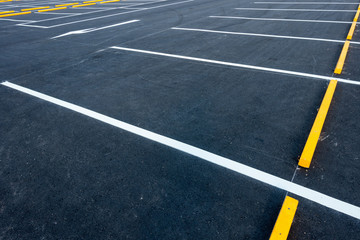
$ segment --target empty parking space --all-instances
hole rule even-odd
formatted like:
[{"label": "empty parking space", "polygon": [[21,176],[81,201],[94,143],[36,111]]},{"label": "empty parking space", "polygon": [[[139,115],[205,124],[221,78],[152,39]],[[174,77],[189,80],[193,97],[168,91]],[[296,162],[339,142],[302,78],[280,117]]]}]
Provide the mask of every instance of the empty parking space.
[{"label": "empty parking space", "polygon": [[[358,237],[360,221],[358,145],[358,97],[360,81],[358,66],[360,43],[356,15],[360,4],[353,2],[279,2],[186,0],[150,1],[103,1],[53,2],[20,1],[0,4],[1,11],[13,10],[14,14],[29,11],[29,14],[8,16],[0,13],[1,50],[0,63],[1,74],[0,97],[0,148],[1,214],[0,228],[4,239],[62,238],[67,239],[266,239],[289,235],[287,239],[341,239],[345,234],[350,240]],[[299,159],[308,144],[313,144],[314,152],[307,167],[299,164]],[[296,202],[293,219],[284,217],[289,197]],[[348,37],[351,25],[354,31],[352,39]],[[281,221],[287,221],[286,226],[279,227]]]}]

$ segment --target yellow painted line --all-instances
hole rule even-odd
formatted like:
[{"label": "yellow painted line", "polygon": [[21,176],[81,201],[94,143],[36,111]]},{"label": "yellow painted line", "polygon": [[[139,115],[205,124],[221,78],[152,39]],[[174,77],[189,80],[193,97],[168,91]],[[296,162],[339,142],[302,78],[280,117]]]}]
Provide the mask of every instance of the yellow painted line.
[{"label": "yellow painted line", "polygon": [[343,67],[347,54],[350,43],[350,41],[345,41],[343,48],[341,53],[337,64],[335,69],[334,73],[339,74],[341,74]]},{"label": "yellow painted line", "polygon": [[119,2],[121,0],[110,0],[112,1],[108,1],[100,2],[100,4],[109,3],[115,2]]},{"label": "yellow painted line", "polygon": [[44,6],[46,7],[41,7],[31,8],[25,9],[21,9],[21,11],[27,11],[36,10],[50,8],[50,6]]},{"label": "yellow painted line", "polygon": [[329,84],[326,92],[320,107],[313,125],[302,153],[299,162],[299,166],[306,168],[309,168],[320,134],[331,102],[337,84],[337,80],[331,80]]},{"label": "yellow painted line", "polygon": [[356,22],[354,21],[351,26],[351,27],[347,36],[347,40],[352,40],[353,35],[355,30],[356,24]]},{"label": "yellow painted line", "polygon": [[10,14],[0,15],[0,18],[3,17],[15,16],[19,15],[30,14],[31,12],[30,11],[28,12],[14,13]]},{"label": "yellow painted line", "polygon": [[97,3],[91,3],[87,4],[77,5],[72,6],[72,8],[80,7],[92,5],[95,5]]},{"label": "yellow painted line", "polygon": [[283,204],[272,232],[271,237],[270,235],[270,240],[286,240],[290,230],[298,205],[298,200],[295,199],[287,196],[286,197]]},{"label": "yellow painted line", "polygon": [[12,10],[13,11],[6,11],[0,12],[0,14],[12,13],[16,12]]},{"label": "yellow painted line", "polygon": [[85,1],[83,2],[84,4],[89,3],[97,2],[101,2],[103,0],[94,0],[90,1]]},{"label": "yellow painted line", "polygon": [[355,22],[359,21],[358,20],[359,14],[360,14],[360,10],[357,10],[357,12],[353,20]]},{"label": "yellow painted line", "polygon": [[55,7],[61,7],[66,6],[70,6],[80,4],[78,3],[69,3],[67,4],[55,5]]},{"label": "yellow painted line", "polygon": [[42,10],[37,11],[39,12],[43,12],[54,11],[66,9],[68,7],[61,7],[59,8],[54,8]]}]

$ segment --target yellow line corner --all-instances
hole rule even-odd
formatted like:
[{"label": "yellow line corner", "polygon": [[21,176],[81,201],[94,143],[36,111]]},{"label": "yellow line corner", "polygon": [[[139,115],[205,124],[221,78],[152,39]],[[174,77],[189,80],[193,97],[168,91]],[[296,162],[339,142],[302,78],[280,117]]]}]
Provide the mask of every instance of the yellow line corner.
[{"label": "yellow line corner", "polygon": [[295,199],[288,196],[286,196],[286,197],[283,204],[272,232],[271,237],[270,235],[270,240],[286,240],[290,230],[298,205],[298,200]]},{"label": "yellow line corner", "polygon": [[337,83],[337,80],[331,80],[329,84],[326,92],[313,125],[307,140],[299,161],[299,166],[306,168],[309,168],[312,160],[321,131],[326,118],[327,113],[330,106],[331,101],[335,91]]}]

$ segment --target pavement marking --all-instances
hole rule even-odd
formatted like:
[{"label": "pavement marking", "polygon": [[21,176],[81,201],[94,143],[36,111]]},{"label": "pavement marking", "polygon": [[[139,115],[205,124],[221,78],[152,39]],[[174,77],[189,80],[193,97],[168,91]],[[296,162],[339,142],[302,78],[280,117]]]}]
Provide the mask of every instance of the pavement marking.
[{"label": "pavement marking", "polygon": [[85,4],[87,3],[91,3],[103,1],[101,0],[90,0],[92,1],[87,1],[81,2]]},{"label": "pavement marking", "polygon": [[359,207],[334,198],[311,189],[302,186],[281,178],[259,170],[210,152],[176,140],[135,126],[88,109],[79,106],[50,96],[6,81],[1,84],[10,88],[65,108],[121,129],[161,144],[207,161],[217,165],[231,170],[264,183],[294,194],[312,201],[329,208],[345,214],[360,220],[360,209]]},{"label": "pavement marking", "polygon": [[330,5],[354,5],[354,4],[358,5],[360,3],[354,3],[356,2],[351,3],[339,2],[253,2],[256,4],[299,4],[304,5],[302,4],[319,5],[325,5],[323,4]]},{"label": "pavement marking", "polygon": [[2,14],[12,13],[16,12],[12,10],[13,11],[6,11],[0,12],[0,16]]},{"label": "pavement marking", "polygon": [[298,165],[305,168],[309,168],[320,136],[328,111],[329,108],[336,88],[337,82],[336,80],[331,80],[329,84],[326,92],[323,99],[318,112],[311,130],[300,158],[299,163]]},{"label": "pavement marking", "polygon": [[245,10],[262,11],[296,11],[313,12],[356,12],[356,10],[333,10],[315,9],[278,9],[260,8],[234,8],[237,10]]},{"label": "pavement marking", "polygon": [[21,9],[21,11],[27,11],[36,10],[50,8],[50,6],[45,6],[43,7],[37,7],[33,8]]},{"label": "pavement marking", "polygon": [[50,39],[54,39],[71,35],[80,34],[82,34],[96,31],[100,30],[114,27],[118,26],[132,23],[140,21],[141,20],[132,20],[128,21],[111,25],[103,27],[97,28],[82,29],[82,30],[73,31],[63,34],[53,37]]},{"label": "pavement marking", "polygon": [[100,4],[109,3],[115,2],[119,2],[121,0],[113,0],[109,1],[106,1],[100,2]]},{"label": "pavement marking", "polygon": [[[191,31],[199,32],[216,33],[222,34],[239,35],[249,36],[266,37],[274,38],[289,39],[301,40],[320,41],[328,42],[341,43],[345,43],[345,40],[324,39],[320,38],[297,37],[295,36],[276,35],[252,33],[240,32],[218,31],[214,30],[203,29],[185,28],[174,27],[170,29],[172,29],[176,30]],[[351,42],[354,44],[360,44],[360,42]]]},{"label": "pavement marking", "polygon": [[72,8],[82,7],[87,6],[94,5],[97,3],[90,3],[86,4],[76,5],[72,6]]},{"label": "pavement marking", "polygon": [[236,67],[255,70],[284,74],[293,75],[301,77],[305,77],[317,79],[327,80],[329,81],[333,79],[337,80],[340,82],[348,83],[349,84],[360,85],[360,82],[352,80],[345,79],[339,78],[335,78],[328,76],[319,75],[299,72],[292,71],[272,68],[256,66],[252,65],[242,64],[222,61],[207,59],[180,55],[164,53],[137,49],[121,47],[115,46],[110,47],[110,49],[115,49],[125,51],[135,52],[148,54],[168,57],[180,59],[184,59],[193,61],[209,63],[228,66]]},{"label": "pavement marking", "polygon": [[[64,23],[50,26],[33,25],[23,24],[17,24],[17,26],[31,27],[38,28],[52,28],[67,25],[83,22],[96,20],[99,19],[111,17],[121,15],[137,12],[149,10],[159,8],[176,5],[195,1],[193,0],[185,0],[187,1],[182,1],[173,3],[165,4],[157,6],[146,8],[142,8],[130,11],[112,14],[110,14],[102,16],[90,18],[76,21]],[[153,2],[149,2],[147,3],[142,3],[135,5],[131,5],[133,6],[149,4],[155,3]],[[91,12],[91,13],[105,11],[113,10],[113,8],[109,9],[108,9]],[[34,21],[34,23],[50,21],[47,19],[44,20]],[[64,17],[53,18],[49,20],[52,20],[69,17],[67,16],[62,16]],[[74,16],[78,16],[88,14],[90,13],[81,13],[83,14],[72,15]],[[128,7],[124,7],[125,10]]]},{"label": "pavement marking", "polygon": [[348,34],[347,36],[347,40],[352,40],[352,39],[356,26],[360,12],[360,10],[357,10],[357,12],[354,18]]},{"label": "pavement marking", "polygon": [[60,10],[67,9],[67,7],[61,7],[57,8],[53,8],[49,9],[40,10],[37,12],[42,12],[55,11]]},{"label": "pavement marking", "polygon": [[286,196],[286,197],[283,204],[272,232],[270,238],[270,240],[286,240],[288,236],[298,205],[298,200],[295,199],[288,196]]},{"label": "pavement marking", "polygon": [[20,15],[29,14],[32,12],[30,11],[28,12],[26,12],[14,13],[2,15],[0,15],[0,18],[4,17],[15,16]]},{"label": "pavement marking", "polygon": [[354,21],[351,25],[349,32],[347,36],[347,40],[352,40],[352,39],[355,29],[357,23]]},{"label": "pavement marking", "polygon": [[350,41],[345,41],[344,45],[339,58],[338,62],[334,71],[335,74],[341,74],[344,64],[347,54],[350,43]]},{"label": "pavement marking", "polygon": [[346,24],[350,24],[354,22],[344,21],[339,21],[321,20],[302,19],[286,19],[268,18],[256,18],[246,17],[228,16],[210,16],[208,17],[215,18],[234,19],[254,20],[265,21],[277,21],[296,22],[306,22],[323,23],[327,23]]},{"label": "pavement marking", "polygon": [[78,2],[76,3],[71,3],[65,4],[55,5],[55,7],[61,7],[66,6],[70,6],[80,4]]}]

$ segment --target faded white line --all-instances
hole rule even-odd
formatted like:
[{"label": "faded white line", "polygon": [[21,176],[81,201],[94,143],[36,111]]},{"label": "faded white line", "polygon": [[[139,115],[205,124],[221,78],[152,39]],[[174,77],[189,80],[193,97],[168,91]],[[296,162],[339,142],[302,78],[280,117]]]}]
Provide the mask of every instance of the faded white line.
[{"label": "faded white line", "polygon": [[212,18],[232,19],[250,20],[265,21],[276,21],[295,22],[301,22],[320,23],[326,23],[345,24],[351,24],[354,22],[346,21],[340,21],[322,20],[303,19],[287,19],[269,18],[258,18],[246,17],[228,16],[208,16]]},{"label": "faded white line", "polygon": [[253,2],[256,4],[299,4],[304,5],[302,4],[315,5],[359,5],[359,3],[353,2],[354,3],[337,2]]},{"label": "faded white line", "polygon": [[245,10],[262,11],[296,11],[313,12],[357,12],[357,10],[333,10],[315,9],[279,9],[261,8],[234,8],[237,10]]},{"label": "faded white line", "polygon": [[106,26],[98,28],[92,28],[79,30],[73,31],[56,36],[51,38],[52,39],[60,38],[63,37],[71,35],[83,34],[92,32],[97,31],[114,27],[128,24],[140,21],[141,20],[131,20],[129,21],[128,21],[111,25]]},{"label": "faded white line", "polygon": [[248,166],[221,156],[196,147],[176,140],[147,130],[135,126],[88,109],[79,106],[41,93],[9,82],[4,82],[0,84],[32,96],[54,104],[76,112],[110,125],[137,135],[180,151],[233,171],[272,186],[292,193],[296,195],[307,199],[329,208],[353,217],[360,220],[360,208],[356,206],[334,198],[311,189],[302,186],[281,178]]},{"label": "faded white line", "polygon": [[328,76],[319,75],[299,72],[278,69],[251,65],[235,63],[215,60],[200,58],[172,54],[157,52],[138,49],[129,48],[113,46],[110,49],[114,49],[126,51],[142,53],[161,56],[169,57],[173,58],[184,59],[193,61],[210,63],[229,66],[249,69],[276,73],[292,75],[303,77],[326,80],[330,81],[332,79],[339,80],[337,81],[347,83],[349,84],[360,85],[360,82],[340,78],[336,78]]},{"label": "faded white line", "polygon": [[[287,39],[304,40],[315,41],[332,42],[337,43],[345,43],[345,41],[343,40],[326,39],[318,38],[298,37],[294,36],[276,35],[262,34],[252,33],[238,32],[220,31],[203,29],[185,28],[174,27],[170,29],[172,29],[176,30],[191,31],[201,32],[214,33],[222,34],[241,35],[247,36],[266,37],[276,38]],[[360,42],[350,42],[353,44],[360,44]]]}]

